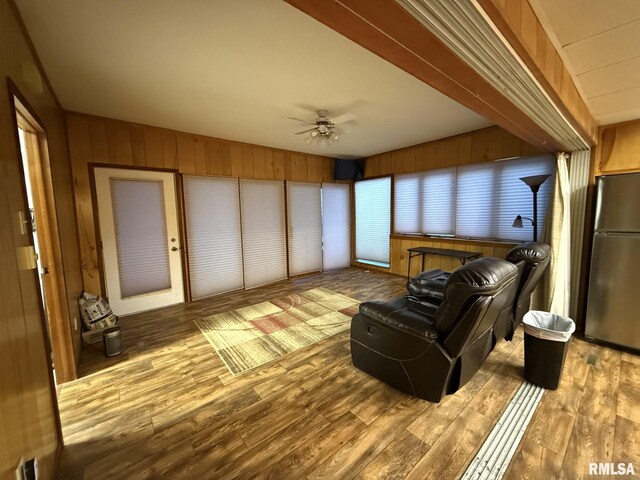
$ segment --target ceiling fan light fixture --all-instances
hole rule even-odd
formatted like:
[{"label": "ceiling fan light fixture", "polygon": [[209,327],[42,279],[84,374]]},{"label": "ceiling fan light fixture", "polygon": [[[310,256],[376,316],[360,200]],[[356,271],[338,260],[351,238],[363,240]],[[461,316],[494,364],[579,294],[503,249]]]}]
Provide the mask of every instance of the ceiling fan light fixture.
[{"label": "ceiling fan light fixture", "polygon": [[311,129],[296,133],[297,135],[309,132],[304,141],[308,144],[318,141],[318,144],[322,147],[335,143],[342,137],[336,129],[337,125],[355,120],[356,116],[350,113],[345,113],[334,118],[333,121],[328,117],[326,110],[317,110],[318,116],[314,123],[294,117],[289,116],[290,119],[307,124],[314,125]]}]

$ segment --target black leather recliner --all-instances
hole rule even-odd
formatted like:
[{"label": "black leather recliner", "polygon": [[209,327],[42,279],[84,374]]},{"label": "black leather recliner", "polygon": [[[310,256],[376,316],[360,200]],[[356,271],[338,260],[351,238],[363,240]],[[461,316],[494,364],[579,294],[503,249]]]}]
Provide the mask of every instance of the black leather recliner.
[{"label": "black leather recliner", "polygon": [[[504,311],[496,323],[494,331],[496,341],[503,338],[511,340],[525,313],[529,310],[531,294],[550,263],[551,255],[551,249],[548,244],[540,242],[525,242],[511,249],[506,256],[506,260],[516,265],[519,271],[517,292],[512,300],[513,304],[512,308]],[[423,272],[407,282],[407,289],[410,294],[406,297],[416,303],[432,309],[443,301],[443,296],[446,280],[452,274],[438,269]]]},{"label": "black leather recliner", "polygon": [[360,305],[359,312],[352,318],[351,333],[351,353],[354,366],[398,389],[429,401],[438,402],[447,394],[457,391],[477,372],[494,346],[494,329],[496,322],[506,309],[511,309],[517,289],[518,268],[512,263],[495,258],[485,257],[460,267],[447,278],[439,307],[425,302],[415,302],[403,297],[390,302],[365,302]]}]

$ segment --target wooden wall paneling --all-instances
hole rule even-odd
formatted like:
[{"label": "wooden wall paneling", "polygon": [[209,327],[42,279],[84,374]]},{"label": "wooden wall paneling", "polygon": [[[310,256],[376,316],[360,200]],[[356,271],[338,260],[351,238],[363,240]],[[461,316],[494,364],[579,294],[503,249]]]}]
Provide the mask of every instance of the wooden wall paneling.
[{"label": "wooden wall paneling", "polygon": [[308,157],[307,162],[307,177],[308,181],[313,182],[321,182],[323,178],[322,171],[322,160],[314,157]]},{"label": "wooden wall paneling", "polygon": [[177,155],[177,142],[176,135],[172,133],[166,132],[161,133],[162,140],[163,160],[164,168],[169,169],[173,169],[177,170],[179,167]]},{"label": "wooden wall paneling", "polygon": [[[144,128],[144,134],[147,166],[153,168],[164,168],[164,163],[163,144],[161,132],[159,130],[151,128]],[[78,140],[70,135],[70,143]],[[95,159],[95,163],[102,163]],[[104,122],[104,118],[100,120]]]},{"label": "wooden wall paneling", "polygon": [[230,142],[222,142],[221,149],[221,160],[222,158],[221,164],[222,168],[221,173],[224,176],[232,176],[232,167],[230,151]]},{"label": "wooden wall paneling", "polygon": [[252,147],[245,145],[243,145],[241,151],[242,149],[242,176],[246,178],[254,178],[253,163],[253,156]]},{"label": "wooden wall paneling", "polygon": [[262,179],[262,180],[267,178],[266,173],[265,157],[265,153],[263,149],[255,146],[252,150],[253,172],[253,177],[256,179]]},{"label": "wooden wall paneling", "polygon": [[[69,137],[75,140],[69,144],[71,162],[73,171],[75,202],[78,221],[78,229],[80,252],[82,263],[83,286],[86,291],[97,295],[101,290],[95,235],[95,226],[92,206],[88,164],[93,159],[92,148],[93,137],[90,132],[99,132],[98,124],[94,128],[90,128],[89,121],[85,118],[70,115],[67,119],[67,126]],[[99,135],[94,136],[98,141],[100,155],[106,154],[106,129],[105,136]],[[105,143],[101,143],[104,137]]]},{"label": "wooden wall paneling", "polygon": [[242,146],[239,144],[232,144],[230,147],[230,152],[232,171],[232,177],[243,177],[243,159]]},{"label": "wooden wall paneling", "polygon": [[130,129],[118,123],[116,127],[115,148],[115,163],[125,165],[134,165]]},{"label": "wooden wall paneling", "polygon": [[457,163],[457,156],[449,157],[448,155],[454,148],[449,147],[449,145],[457,143],[448,139],[441,140],[436,142],[436,146],[435,167],[440,169],[446,165],[453,164]]},{"label": "wooden wall paneling", "polygon": [[[490,127],[480,130],[393,151],[372,156],[366,160],[365,178],[369,178],[388,174],[407,173],[445,167],[462,165],[513,157],[543,153],[514,135],[499,127]],[[402,162],[393,161],[398,158],[404,158]]]},{"label": "wooden wall paneling", "polygon": [[274,180],[285,180],[286,176],[285,153],[280,151],[275,151],[271,154],[273,155],[274,175]]},{"label": "wooden wall paneling", "polygon": [[117,141],[117,122],[104,123],[107,145],[108,163],[113,164],[117,163],[116,149]]},{"label": "wooden wall paneling", "polygon": [[223,171],[223,165],[222,142],[218,140],[212,139],[206,141],[207,170],[210,175],[222,175]]},{"label": "wooden wall paneling", "polygon": [[[17,249],[31,244],[32,236],[22,229],[17,219],[19,212],[28,212],[22,179],[20,151],[14,124],[13,86],[21,93],[47,134],[52,184],[57,201],[55,206],[60,222],[59,240],[63,255],[60,259],[65,269],[69,311],[77,313],[77,306],[73,308],[81,280],[80,264],[73,209],[73,193],[63,114],[46,78],[18,10],[13,0],[0,3],[0,132],[0,225],[0,248],[3,253],[0,257],[0,450],[0,478],[14,478],[16,468],[21,458],[38,457],[40,479],[47,480],[54,478],[58,453],[61,448],[61,439],[58,435],[58,415],[50,369],[45,327],[39,295],[36,270],[22,270],[16,256]],[[28,69],[38,73],[42,82],[38,85],[23,75]]]},{"label": "wooden wall paneling", "polygon": [[205,141],[199,138],[194,138],[194,143],[195,173],[198,175],[205,175],[207,174],[206,147]]},{"label": "wooden wall paneling", "polygon": [[403,173],[415,171],[416,167],[416,161],[417,153],[415,149],[410,149],[406,151],[405,150],[404,155],[405,159],[404,166],[405,167]]},{"label": "wooden wall paneling", "polygon": [[90,164],[115,164],[155,168],[172,168],[183,174],[213,175],[274,180],[287,180],[320,182],[333,180],[333,159],[317,155],[310,155],[242,143],[76,113],[70,112],[66,115],[69,126],[68,135],[76,189],[76,198],[83,270],[83,282],[85,289],[94,293],[101,293],[98,253],[96,247],[95,225],[89,168]]},{"label": "wooden wall paneling", "polygon": [[104,122],[94,118],[90,118],[85,120],[87,120],[89,124],[90,134],[90,139],[89,143],[91,152],[90,155],[94,162],[99,163],[110,163],[106,126]]},{"label": "wooden wall paneling", "polygon": [[146,151],[144,137],[144,129],[140,127],[136,127],[131,129],[130,134],[133,165],[138,166],[147,167],[146,156]]},{"label": "wooden wall paneling", "polygon": [[[195,174],[196,172],[195,152],[194,145],[195,142],[192,136],[185,135],[181,135],[177,137],[177,149],[179,169],[183,174]],[[136,129],[132,129],[133,132]]]},{"label": "wooden wall paneling", "polygon": [[264,152],[265,174],[265,179],[270,180],[274,180],[275,176],[274,168],[273,153],[271,150],[267,150]]},{"label": "wooden wall paneling", "polygon": [[640,172],[640,120],[639,120],[601,127],[599,144],[596,149],[595,162],[595,171],[597,176],[605,174]]},{"label": "wooden wall paneling", "polygon": [[308,180],[307,157],[303,155],[299,154],[291,154],[291,180],[305,182]]}]

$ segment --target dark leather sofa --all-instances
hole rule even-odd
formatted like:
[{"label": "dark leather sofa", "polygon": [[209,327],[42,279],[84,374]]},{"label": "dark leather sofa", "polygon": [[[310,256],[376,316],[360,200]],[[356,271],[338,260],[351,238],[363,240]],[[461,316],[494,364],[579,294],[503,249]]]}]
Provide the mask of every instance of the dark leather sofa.
[{"label": "dark leather sofa", "polygon": [[375,301],[362,303],[357,314],[352,318],[351,333],[351,353],[354,366],[398,389],[429,401],[438,402],[447,394],[455,392],[467,382],[482,365],[494,346],[494,330],[497,319],[512,309],[517,290],[519,270],[513,263],[495,258],[484,257],[462,266],[447,277],[442,296],[442,302],[437,306],[425,301],[416,302],[404,297],[390,302]]},{"label": "dark leather sofa", "polygon": [[[526,242],[518,245],[510,250],[505,259],[518,267],[518,287],[514,299],[513,307],[509,310],[505,311],[497,321],[494,332],[497,341],[503,338],[511,340],[516,329],[520,324],[525,313],[529,311],[531,294],[550,263],[551,257],[551,249],[548,244],[540,242]],[[443,301],[444,290],[447,278],[452,274],[438,269],[422,272],[422,273],[408,281],[407,288],[409,294],[407,298],[432,310]]]}]

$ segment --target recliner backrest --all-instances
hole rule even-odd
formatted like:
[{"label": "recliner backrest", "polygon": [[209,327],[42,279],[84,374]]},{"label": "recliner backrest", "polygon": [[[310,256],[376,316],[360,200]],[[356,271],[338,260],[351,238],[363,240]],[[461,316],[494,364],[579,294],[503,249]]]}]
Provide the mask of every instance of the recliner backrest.
[{"label": "recliner backrest", "polygon": [[444,293],[444,300],[438,308],[434,320],[434,325],[440,339],[450,355],[456,356],[464,349],[465,345],[472,343],[493,326],[505,306],[508,299],[513,298],[518,272],[518,268],[512,263],[492,257],[483,257],[459,268],[451,274],[446,283]]},{"label": "recliner backrest", "polygon": [[530,309],[530,299],[532,292],[547,268],[551,259],[551,248],[548,244],[541,242],[526,242],[516,246],[507,253],[506,260],[515,264],[522,262],[524,263],[524,269],[519,282],[516,299],[513,309],[513,330],[515,330],[522,320],[523,316]]}]

